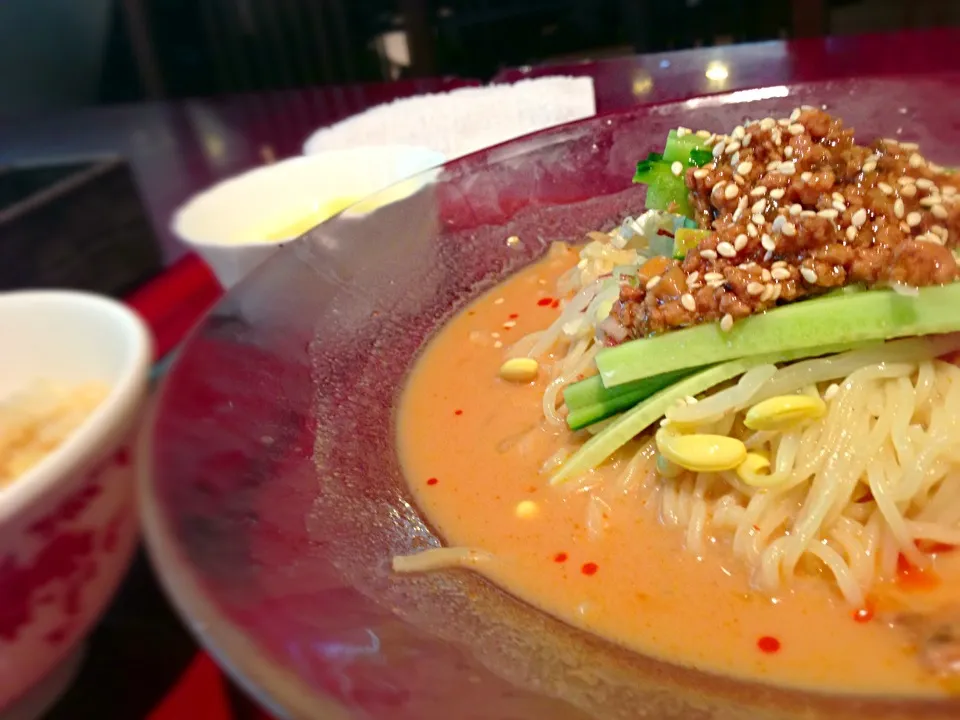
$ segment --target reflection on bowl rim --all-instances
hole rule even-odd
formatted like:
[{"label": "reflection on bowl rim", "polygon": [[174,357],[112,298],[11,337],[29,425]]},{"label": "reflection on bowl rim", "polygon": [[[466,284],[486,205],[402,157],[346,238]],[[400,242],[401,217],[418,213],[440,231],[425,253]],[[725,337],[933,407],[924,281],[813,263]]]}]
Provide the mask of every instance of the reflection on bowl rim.
[{"label": "reflection on bowl rim", "polygon": [[152,357],[152,339],[145,324],[136,313],[115,300],[91,293],[68,290],[30,290],[0,295],[0,314],[7,312],[32,312],[28,306],[39,304],[56,309],[84,305],[92,312],[110,316],[112,325],[128,339],[131,356],[115,381],[111,382],[107,395],[81,424],[57,447],[26,472],[0,490],[0,524],[8,521],[50,492],[76,468],[87,462],[102,449],[104,443],[117,429],[118,420],[135,407],[141,388],[145,386]]},{"label": "reflection on bowl rim", "polygon": [[[294,236],[277,239],[254,239],[232,242],[201,237],[186,230],[185,226],[190,220],[191,214],[202,212],[205,204],[216,201],[218,194],[232,191],[246,183],[259,180],[270,175],[281,175],[294,169],[347,160],[352,156],[380,152],[396,152],[412,158],[420,156],[426,161],[416,171],[399,176],[382,185],[376,184],[357,198],[356,202],[336,213],[332,217],[344,213],[359,217],[368,212],[350,213],[350,209],[362,205],[364,199],[401,185],[408,180],[418,180],[418,185],[407,194],[411,194],[425,184],[431,170],[441,167],[446,160],[442,152],[425,147],[401,144],[372,144],[285,158],[273,163],[252,167],[218,181],[184,200],[173,212],[169,224],[171,232],[188,246],[237,249],[248,247],[279,247],[298,238]],[[403,199],[406,194],[393,199]]]}]

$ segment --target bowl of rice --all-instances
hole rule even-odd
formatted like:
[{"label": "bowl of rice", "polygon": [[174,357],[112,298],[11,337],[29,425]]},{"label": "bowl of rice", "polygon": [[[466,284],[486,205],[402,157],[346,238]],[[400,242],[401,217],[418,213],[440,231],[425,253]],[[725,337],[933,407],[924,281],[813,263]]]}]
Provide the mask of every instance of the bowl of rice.
[{"label": "bowl of rice", "polygon": [[0,668],[0,719],[38,717],[68,685],[80,664],[84,638],[111,598],[130,561],[138,535],[134,487],[139,422],[146,395],[152,352],[150,335],[140,319],[121,304],[96,295],[69,291],[26,291],[0,294],[0,495]]}]

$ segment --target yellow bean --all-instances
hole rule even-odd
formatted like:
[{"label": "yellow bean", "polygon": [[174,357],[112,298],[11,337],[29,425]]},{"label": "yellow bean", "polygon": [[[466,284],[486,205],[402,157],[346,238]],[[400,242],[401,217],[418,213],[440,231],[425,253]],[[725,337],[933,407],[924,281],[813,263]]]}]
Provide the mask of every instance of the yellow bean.
[{"label": "yellow bean", "polygon": [[528,382],[535,380],[538,374],[539,364],[535,359],[522,357],[508,360],[500,367],[499,374],[501,378],[508,381],[521,383]]},{"label": "yellow bean", "polygon": [[814,420],[823,417],[826,412],[826,405],[820,397],[813,397],[809,395],[788,395],[770,398],[755,405],[748,410],[745,416],[744,423],[749,429],[761,431],[777,431],[785,429],[803,421]]},{"label": "yellow bean", "polygon": [[533,518],[539,514],[539,507],[535,502],[528,500],[520,501],[515,508],[515,513],[518,518],[525,519]]},{"label": "yellow bean", "polygon": [[716,472],[733,469],[742,463],[747,454],[745,446],[741,441],[725,436],[701,434],[687,435],[677,435],[665,428],[661,428],[656,435],[656,445],[662,456],[679,466],[697,472]]},{"label": "yellow bean", "polygon": [[764,488],[777,486],[786,480],[786,476],[769,473],[770,463],[768,458],[758,453],[748,453],[745,459],[736,468],[737,475],[744,483],[752,487]]}]

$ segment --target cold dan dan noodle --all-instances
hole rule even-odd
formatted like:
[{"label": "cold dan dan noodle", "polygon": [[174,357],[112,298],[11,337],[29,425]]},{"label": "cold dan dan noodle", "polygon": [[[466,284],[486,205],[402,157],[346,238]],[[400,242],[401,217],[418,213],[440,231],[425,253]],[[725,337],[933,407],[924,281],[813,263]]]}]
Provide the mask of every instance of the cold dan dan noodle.
[{"label": "cold dan dan noodle", "polygon": [[400,410],[400,452],[417,501],[448,545],[394,561],[398,572],[469,566],[552,614],[639,651],[715,671],[837,691],[925,694],[949,692],[960,666],[960,456],[960,371],[953,361],[960,339],[960,287],[953,247],[960,236],[959,176],[927,160],[913,144],[884,139],[861,147],[841,122],[818,110],[801,107],[788,118],[747,122],[725,135],[679,129],[670,133],[665,149],[638,163],[636,181],[647,185],[647,211],[607,232],[592,232],[578,248],[557,243],[543,261],[512,278],[456,317],[428,347],[413,374]]}]

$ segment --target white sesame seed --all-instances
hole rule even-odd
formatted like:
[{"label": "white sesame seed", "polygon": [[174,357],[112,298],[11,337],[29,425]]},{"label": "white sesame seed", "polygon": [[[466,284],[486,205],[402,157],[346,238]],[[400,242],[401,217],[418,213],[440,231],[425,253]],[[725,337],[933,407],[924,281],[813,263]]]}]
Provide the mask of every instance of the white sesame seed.
[{"label": "white sesame seed", "polygon": [[769,282],[772,280],[772,276],[770,270],[763,268],[761,271],[761,275],[764,282]]},{"label": "white sesame seed", "polygon": [[810,284],[816,284],[818,278],[816,273],[813,269],[806,267],[802,267],[800,272],[806,282]]},{"label": "white sesame seed", "polygon": [[857,230],[853,225],[848,226],[845,232],[845,235],[848,241],[854,241],[857,235]]},{"label": "white sesame seed", "polygon": [[906,152],[913,152],[919,149],[919,145],[917,143],[909,142],[901,142],[899,144],[901,149]]},{"label": "white sesame seed", "polygon": [[696,283],[699,278],[699,271],[694,271],[687,276],[687,280],[688,284]]},{"label": "white sesame seed", "polygon": [[767,192],[767,186],[760,185],[751,190],[750,195],[754,197],[763,197]]},{"label": "white sesame seed", "polygon": [[784,156],[789,159],[792,158],[793,154],[794,151],[792,146],[787,146],[784,150]]},{"label": "white sesame seed", "polygon": [[742,139],[745,133],[744,126],[738,125],[733,129],[732,137],[738,140]]},{"label": "white sesame seed", "polygon": [[916,180],[911,176],[904,175],[898,178],[896,182],[900,185],[905,185],[914,184]]},{"label": "white sesame seed", "polygon": [[717,251],[720,256],[728,258],[736,257],[737,251],[733,245],[725,240],[717,244]]},{"label": "white sesame seed", "polygon": [[761,295],[764,290],[764,286],[762,283],[754,282],[749,282],[746,288],[746,292],[750,295],[755,296]]},{"label": "white sesame seed", "polygon": [[772,298],[773,294],[773,286],[766,284],[764,288],[763,292],[760,297],[760,302],[768,302]]},{"label": "white sesame seed", "polygon": [[740,149],[740,142],[734,141],[727,145],[725,150],[726,154],[732,154],[736,152]]},{"label": "white sesame seed", "polygon": [[776,244],[770,235],[764,234],[761,239],[761,244],[764,249],[769,252],[773,252],[776,248]]},{"label": "white sesame seed", "polygon": [[894,205],[894,210],[895,216],[899,219],[903,219],[905,212],[905,208],[903,200],[900,198],[896,198]]},{"label": "white sesame seed", "polygon": [[712,189],[711,194],[719,195],[724,187],[728,182],[724,180],[720,180]]},{"label": "white sesame seed", "polygon": [[926,242],[939,245],[943,245],[943,240],[935,234],[931,233],[924,233],[917,237],[917,241]]},{"label": "white sesame seed", "polygon": [[773,220],[772,226],[773,233],[777,233],[781,232],[784,225],[787,221],[786,216],[780,215]]},{"label": "white sesame seed", "polygon": [[717,272],[708,272],[704,274],[704,281],[709,282],[715,282],[719,280],[721,281],[724,280],[724,274]]},{"label": "white sesame seed", "polygon": [[801,110],[799,107],[794,109],[789,117],[789,121],[792,123],[796,122],[800,116]]},{"label": "white sesame seed", "polygon": [[812,172],[808,171],[804,171],[800,176],[801,180],[805,183],[808,183],[812,178]]},{"label": "white sesame seed", "polygon": [[774,143],[778,147],[782,145],[782,134],[779,128],[775,128],[771,133],[771,137]]},{"label": "white sesame seed", "polygon": [[775,126],[777,122],[773,118],[767,117],[760,121],[760,128],[764,130],[769,130]]},{"label": "white sesame seed", "polygon": [[939,236],[942,240],[946,241],[948,239],[949,235],[948,231],[943,227],[939,225],[934,225],[930,227],[930,231]]},{"label": "white sesame seed", "polygon": [[682,162],[676,161],[671,164],[671,171],[674,176],[678,176],[683,172],[683,167]]},{"label": "white sesame seed", "polygon": [[650,278],[646,284],[645,289],[649,291],[653,289],[660,283],[661,279],[661,275],[656,275]]},{"label": "white sesame seed", "polygon": [[786,128],[790,125],[790,121],[785,118],[781,118],[777,120],[777,124],[782,127]]},{"label": "white sesame seed", "polygon": [[681,304],[684,308],[690,312],[696,312],[696,302],[693,296],[689,293],[685,293],[680,297]]},{"label": "white sesame seed", "polygon": [[841,193],[837,192],[833,192],[831,196],[833,201],[838,202],[845,202],[845,198]]},{"label": "white sesame seed", "polygon": [[752,162],[744,161],[737,166],[736,171],[739,175],[746,176],[751,172],[753,166]]},{"label": "white sesame seed", "polygon": [[785,268],[789,267],[787,262],[782,260],[778,260],[773,263],[771,267],[774,268],[780,267]]},{"label": "white sesame seed", "polygon": [[932,214],[937,218],[942,220],[948,218],[948,213],[945,207],[941,204],[936,204],[931,209]]},{"label": "white sesame seed", "polygon": [[917,187],[921,189],[928,190],[932,189],[936,185],[932,181],[926,178],[918,178],[915,183]]},{"label": "white sesame seed", "polygon": [[710,288],[715,290],[720,288],[725,285],[725,280],[718,280],[716,281],[708,282],[707,284]]},{"label": "white sesame seed", "polygon": [[920,213],[915,211],[908,214],[906,218],[906,221],[909,227],[915,227],[919,225],[922,221],[922,217]]},{"label": "white sesame seed", "polygon": [[754,213],[751,219],[754,223],[758,225],[762,225],[765,221],[764,216],[758,213]]},{"label": "white sesame seed", "polygon": [[773,199],[782,199],[786,191],[782,188],[776,188],[771,190],[769,194]]},{"label": "white sesame seed", "polygon": [[832,209],[825,209],[818,212],[817,215],[831,220],[835,220],[838,216],[839,212],[835,209],[831,208]]},{"label": "white sesame seed", "polygon": [[719,159],[724,153],[725,145],[723,142],[719,142],[712,148],[712,154],[715,159]]},{"label": "white sesame seed", "polygon": [[895,139],[891,138],[884,138],[880,141],[886,145],[894,146],[898,146],[899,145],[899,141]]},{"label": "white sesame seed", "polygon": [[908,184],[901,187],[900,192],[901,196],[911,198],[915,196],[917,192],[917,187],[913,184]]},{"label": "white sesame seed", "polygon": [[790,207],[789,211],[792,216],[798,216],[804,210],[800,204],[794,204]]},{"label": "white sesame seed", "polygon": [[797,229],[795,224],[791,222],[784,222],[782,229],[782,234],[788,237],[792,237],[796,235]]},{"label": "white sesame seed", "polygon": [[736,167],[740,161],[740,152],[735,152],[730,158],[730,163],[732,167]]},{"label": "white sesame seed", "polygon": [[866,157],[864,162],[867,163],[874,162],[874,163],[878,161],[880,157],[877,153],[872,153]]},{"label": "white sesame seed", "polygon": [[834,201],[831,206],[839,212],[844,212],[846,209],[846,205],[842,202],[838,201]]},{"label": "white sesame seed", "polygon": [[718,256],[714,250],[706,249],[702,249],[704,250],[700,250],[699,254],[703,259],[712,260],[716,260]]},{"label": "white sesame seed", "polygon": [[708,171],[702,168],[698,168],[698,169],[694,171],[694,179],[704,179],[708,175]]},{"label": "white sesame seed", "polygon": [[751,206],[751,212],[755,214],[760,214],[765,210],[767,201],[764,199],[760,199]]},{"label": "white sesame seed", "polygon": [[877,167],[877,162],[869,162],[864,164],[862,171],[865,173],[871,173],[875,171]]},{"label": "white sesame seed", "polygon": [[901,221],[899,225],[901,231],[906,233],[910,231],[910,229],[909,224],[908,226],[906,222]]},{"label": "white sesame seed", "polygon": [[510,329],[516,326],[516,324],[517,324],[515,320],[510,320],[508,321],[503,323],[503,327],[507,329]]},{"label": "white sesame seed", "polygon": [[853,215],[851,219],[852,224],[857,227],[862,227],[866,223],[867,219],[867,213],[866,209],[861,207]]},{"label": "white sesame seed", "polygon": [[776,283],[773,287],[773,294],[771,300],[775,302],[779,299],[782,291],[782,286]]},{"label": "white sesame seed", "polygon": [[801,124],[795,123],[788,126],[787,130],[790,135],[795,136],[799,135],[805,132],[805,127]]},{"label": "white sesame seed", "polygon": [[878,183],[878,188],[886,195],[891,195],[893,192],[893,188],[889,184],[884,182]]},{"label": "white sesame seed", "polygon": [[742,147],[747,148],[750,144],[753,137],[752,133],[746,134],[741,143]]},{"label": "white sesame seed", "polygon": [[809,210],[804,210],[800,212],[800,217],[815,217],[816,215],[815,211]]},{"label": "white sesame seed", "polygon": [[728,184],[724,191],[724,197],[729,200],[735,198],[739,193],[739,187],[735,184]]},{"label": "white sesame seed", "polygon": [[734,247],[737,252],[742,251],[746,246],[748,242],[747,234],[739,234],[736,238],[734,243]]},{"label": "white sesame seed", "polygon": [[732,329],[733,325],[733,318],[729,313],[724,315],[720,322],[720,327],[723,332],[728,332]]},{"label": "white sesame seed", "polygon": [[741,197],[737,207],[733,215],[734,222],[739,221],[743,214],[746,208],[748,201],[748,197]]},{"label": "white sesame seed", "polygon": [[913,153],[910,157],[908,163],[911,168],[918,168],[924,165],[925,163],[924,159],[917,153]]},{"label": "white sesame seed", "polygon": [[775,171],[779,167],[780,161],[774,160],[767,163],[766,170],[769,171]]},{"label": "white sesame seed", "polygon": [[699,130],[695,133],[698,137],[706,139],[710,137],[710,135],[709,131],[703,130]]},{"label": "white sesame seed", "polygon": [[676,133],[678,138],[681,138],[691,133],[690,129],[683,127],[678,127]]},{"label": "white sesame seed", "polygon": [[779,165],[778,169],[782,174],[789,175],[794,175],[796,172],[796,165],[792,162],[784,162]]},{"label": "white sesame seed", "polygon": [[774,280],[781,281],[790,279],[791,275],[790,271],[784,267],[776,267],[771,270],[771,275]]},{"label": "white sesame seed", "polygon": [[930,195],[920,200],[920,205],[929,208],[941,202],[941,199],[939,195]]},{"label": "white sesame seed", "polygon": [[747,226],[747,232],[750,237],[756,238],[759,234],[758,228],[754,223],[750,222]]}]

